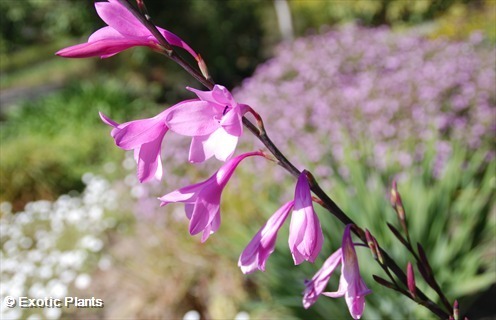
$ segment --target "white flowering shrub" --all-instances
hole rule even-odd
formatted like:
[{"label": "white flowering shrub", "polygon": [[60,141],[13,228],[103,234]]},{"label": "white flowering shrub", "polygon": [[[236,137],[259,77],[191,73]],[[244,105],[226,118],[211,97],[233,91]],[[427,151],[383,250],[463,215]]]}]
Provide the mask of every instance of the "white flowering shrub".
[{"label": "white flowering shrub", "polygon": [[[53,202],[45,201],[36,201],[27,204],[24,211],[15,213],[11,211],[11,205],[5,202],[1,204],[0,233],[1,250],[0,297],[3,301],[7,296],[37,298],[51,297],[55,299],[63,298],[69,295],[71,286],[84,290],[91,285],[91,276],[87,273],[90,261],[109,259],[99,254],[104,247],[103,233],[110,228],[114,227],[116,220],[106,214],[107,210],[115,209],[117,204],[117,193],[110,188],[109,182],[100,177],[85,173],[83,179],[86,187],[81,196],[63,195]],[[2,303],[0,317],[4,319],[15,319],[36,318],[59,319],[63,314],[64,308],[22,309],[18,307],[9,309]]]}]

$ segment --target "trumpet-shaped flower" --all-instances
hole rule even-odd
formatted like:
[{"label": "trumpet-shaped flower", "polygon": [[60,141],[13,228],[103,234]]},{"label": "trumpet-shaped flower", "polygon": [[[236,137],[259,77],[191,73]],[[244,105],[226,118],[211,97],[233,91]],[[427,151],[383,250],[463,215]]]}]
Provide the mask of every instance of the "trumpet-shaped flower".
[{"label": "trumpet-shaped flower", "polygon": [[[347,225],[344,232],[342,246],[325,261],[322,267],[314,276],[311,280],[306,282],[306,288],[304,293],[303,302],[304,307],[308,308],[315,303],[320,294],[335,298],[344,296],[351,316],[355,319],[360,319],[364,310],[365,302],[365,295],[372,293],[367,287],[360,275],[358,261],[351,235],[351,225]],[[332,274],[340,263],[342,265],[338,291],[334,292],[323,292]]]},{"label": "trumpet-shaped flower", "polygon": [[[197,117],[191,116],[192,112],[195,112],[195,106],[186,106],[176,109],[170,113],[167,120],[167,124],[171,131],[184,135],[193,137],[190,148],[189,159],[190,162],[202,162],[213,156],[222,161],[225,161],[231,157],[235,150],[239,138],[242,134],[243,130],[242,116],[248,111],[250,107],[246,105],[237,103],[227,89],[220,85],[215,85],[211,91],[202,91],[191,88],[187,88],[196,94],[200,100],[208,104],[208,108],[204,108],[201,113],[197,113]],[[186,117],[186,113],[190,116]]]},{"label": "trumpet-shaped flower", "polygon": [[244,274],[250,273],[258,269],[265,272],[265,265],[267,260],[274,250],[278,231],[286,220],[294,204],[294,201],[289,201],[274,213],[268,220],[264,226],[260,229],[241,254],[239,259],[238,264]]},{"label": "trumpet-shaped flower", "polygon": [[[192,99],[183,101],[169,108],[152,118],[142,119],[118,124],[100,112],[100,116],[105,123],[113,127],[111,135],[115,140],[116,145],[123,149],[135,151],[135,159],[138,165],[138,177],[141,182],[149,181],[154,177],[160,181],[162,175],[162,168],[160,152],[162,139],[168,130],[187,136],[193,136],[190,149],[190,161],[199,162],[207,159],[213,155],[224,161],[231,157],[237,144],[238,136],[242,134],[242,112],[249,106],[236,104],[228,90],[221,86],[215,86],[213,90],[205,92],[194,90],[198,95],[200,99]],[[227,105],[221,108],[221,103]]]},{"label": "trumpet-shaped flower", "polygon": [[291,219],[289,241],[289,246],[296,266],[306,260],[312,262],[314,262],[322,247],[323,239],[323,235],[319,220],[313,208],[310,187],[304,172],[298,177],[295,194],[294,210]]},{"label": "trumpet-shaped flower", "polygon": [[[99,56],[103,59],[114,55],[129,48],[137,46],[146,46],[156,50],[160,48],[159,42],[143,24],[117,0],[108,0],[108,2],[96,2],[95,7],[98,14],[101,18],[108,26],[100,29],[95,32],[89,37],[88,42],[72,46],[59,50],[56,54],[63,57],[72,58],[81,58]],[[164,29],[156,27],[169,44],[182,48],[189,52],[197,61],[201,60],[200,56],[181,39],[174,34]]]},{"label": "trumpet-shaped flower", "polygon": [[306,260],[313,262],[320,251],[322,246],[323,238],[322,232],[318,218],[313,210],[311,195],[305,172],[300,174],[296,185],[294,200],[288,202],[275,212],[253,238],[242,253],[239,259],[238,264],[244,274],[250,273],[258,269],[265,272],[265,265],[267,260],[274,250],[277,233],[287,218],[290,210],[294,208],[290,227],[289,244],[295,263],[298,264]]},{"label": "trumpet-shaped flower", "polygon": [[234,171],[241,161],[247,157],[252,156],[263,156],[263,152],[249,152],[241,155],[227,161],[218,171],[205,181],[185,187],[176,190],[159,198],[162,201],[161,206],[171,203],[181,202],[185,204],[186,217],[190,220],[189,231],[192,236],[203,231],[201,242],[206,241],[210,235],[218,230],[221,221],[220,212],[220,203],[222,191],[231,177]]},{"label": "trumpet-shaped flower", "polygon": [[[216,122],[210,120],[219,114],[212,105],[207,102],[196,99],[192,99],[183,101],[165,110],[159,114],[151,118],[141,119],[119,124],[112,120],[102,113],[100,113],[101,119],[107,124],[114,128],[111,132],[117,146],[125,150],[134,150],[134,156],[138,166],[138,177],[141,183],[151,180],[154,176],[158,181],[162,178],[161,148],[161,144],[165,134],[169,129],[167,123],[167,119],[171,120],[175,123],[189,123],[189,127],[200,133],[205,132],[212,132],[218,127]],[[189,111],[176,113],[174,111],[180,109],[184,109]],[[222,145],[213,147],[213,148],[222,149]]]},{"label": "trumpet-shaped flower", "polygon": [[145,182],[155,178],[159,181],[162,177],[161,144],[163,139],[168,129],[163,118],[167,115],[167,110],[152,118],[136,120],[120,124],[115,122],[102,113],[100,115],[102,121],[112,127],[111,135],[114,139],[117,146],[125,150],[134,150],[134,157],[138,166],[137,171],[137,175],[140,182]]}]

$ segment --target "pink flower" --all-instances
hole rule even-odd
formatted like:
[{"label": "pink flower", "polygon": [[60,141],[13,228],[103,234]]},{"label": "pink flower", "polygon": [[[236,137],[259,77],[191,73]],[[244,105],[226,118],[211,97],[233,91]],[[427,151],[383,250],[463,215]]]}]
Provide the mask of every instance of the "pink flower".
[{"label": "pink flower", "polygon": [[249,152],[236,157],[228,161],[214,174],[208,179],[202,182],[185,187],[174,191],[159,198],[162,202],[161,207],[170,203],[183,202],[185,205],[186,216],[190,220],[189,233],[193,235],[203,232],[201,242],[206,241],[210,235],[218,230],[221,221],[220,212],[220,203],[222,191],[231,177],[234,171],[240,162],[247,157],[252,156],[263,156],[263,152]]},{"label": "pink flower", "polygon": [[[347,225],[345,229],[341,248],[332,254],[324,263],[322,267],[314,276],[310,281],[306,282],[306,288],[304,293],[303,302],[304,307],[308,308],[315,303],[321,293],[322,294],[334,298],[344,296],[351,316],[355,319],[360,319],[364,310],[365,302],[365,295],[370,294],[372,290],[368,289],[360,275],[358,261],[350,233],[351,225]],[[338,291],[334,292],[323,292],[332,274],[341,262],[342,265]]]},{"label": "pink flower", "polygon": [[[116,0],[110,0],[107,2],[96,2],[95,7],[98,14],[101,18],[108,26],[100,29],[95,32],[89,37],[88,42],[72,46],[59,50],[56,54],[63,57],[72,58],[81,58],[99,56],[103,59],[114,55],[129,48],[137,46],[147,46],[153,49],[159,49],[160,45],[157,40],[145,26],[130,12]],[[176,35],[162,28],[157,28],[167,41],[170,44],[187,50],[197,61],[201,60],[198,54]]]},{"label": "pink flower", "polygon": [[191,88],[187,89],[197,94],[199,100],[208,103],[208,108],[203,108],[202,112],[197,112],[194,116],[195,106],[185,106],[178,108],[171,112],[167,120],[167,124],[170,130],[179,134],[193,137],[190,149],[189,158],[189,162],[202,162],[213,156],[222,161],[225,161],[231,157],[235,150],[239,138],[243,132],[242,116],[248,111],[250,107],[246,105],[237,103],[227,89],[220,85],[215,85],[211,91],[202,91]]},{"label": "pink flower", "polygon": [[[103,122],[115,128],[110,132],[117,146],[125,150],[134,150],[135,159],[138,165],[138,177],[141,183],[151,180],[154,176],[158,181],[162,178],[161,145],[164,136],[169,129],[167,123],[167,119],[174,123],[188,124],[189,128],[201,134],[211,132],[218,128],[218,122],[210,119],[219,115],[215,107],[210,103],[196,99],[192,99],[183,101],[165,110],[154,117],[145,119],[141,119],[119,124],[115,122],[102,113],[99,114]],[[179,109],[189,111],[187,112],[174,112]],[[222,149],[222,146],[215,146],[213,148]]]},{"label": "pink flower", "polygon": [[141,182],[149,181],[154,177],[159,181],[162,176],[162,166],[160,153],[162,140],[168,130],[184,135],[193,137],[190,149],[190,161],[195,162],[203,161],[214,155],[219,159],[224,161],[232,156],[236,146],[238,138],[242,133],[242,112],[249,107],[245,105],[241,105],[236,103],[227,89],[217,84],[212,91],[204,92],[190,89],[198,94],[200,99],[185,100],[169,108],[152,118],[142,119],[118,124],[100,112],[100,116],[105,123],[113,127],[111,135],[115,140],[116,145],[122,149],[135,151],[135,159],[138,165],[138,177]]},{"label": "pink flower", "polygon": [[142,119],[119,124],[115,122],[100,112],[101,119],[108,125],[113,127],[111,135],[114,139],[117,146],[125,150],[130,150],[134,149],[134,156],[138,166],[137,173],[139,181],[144,182],[151,180],[153,178],[160,180],[162,176],[162,163],[160,154],[162,141],[168,129],[163,118],[167,115],[167,109],[153,118]]},{"label": "pink flower", "polygon": [[313,210],[311,195],[305,172],[302,172],[297,181],[294,200],[286,203],[272,215],[266,223],[258,232],[250,242],[242,253],[239,259],[238,264],[244,274],[250,273],[258,269],[265,272],[265,265],[267,260],[274,250],[277,233],[287,218],[290,210],[294,207],[290,229],[289,244],[295,263],[298,264],[306,260],[313,262],[321,249],[323,240],[323,235],[318,218]]},{"label": "pink flower", "polygon": [[310,187],[307,180],[305,172],[301,173],[298,179],[295,192],[294,210],[292,216],[290,225],[289,246],[296,266],[306,260],[312,262],[314,262],[322,247],[323,239],[323,235],[319,220],[313,208]]},{"label": "pink flower", "polygon": [[253,272],[257,269],[265,272],[265,265],[267,260],[274,250],[278,231],[286,220],[288,215],[294,204],[294,201],[290,201],[285,204],[272,215],[265,224],[258,232],[243,251],[239,259],[238,264],[244,274]]}]

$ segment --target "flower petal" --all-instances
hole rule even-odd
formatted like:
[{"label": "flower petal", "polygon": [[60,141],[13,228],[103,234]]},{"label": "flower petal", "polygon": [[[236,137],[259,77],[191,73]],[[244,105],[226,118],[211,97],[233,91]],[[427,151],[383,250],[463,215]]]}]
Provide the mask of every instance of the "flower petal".
[{"label": "flower petal", "polygon": [[210,158],[215,155],[216,158],[221,161],[225,161],[231,157],[235,151],[238,140],[238,137],[230,135],[222,128],[219,128],[209,135],[193,137],[190,147],[189,156],[189,161],[193,163],[199,163],[209,159]]},{"label": "flower petal", "polygon": [[242,115],[238,107],[235,107],[227,112],[222,118],[221,122],[220,120],[220,124],[224,129],[225,131],[231,135],[238,137],[242,136],[243,130]]},{"label": "flower petal", "polygon": [[129,38],[125,36],[120,33],[113,28],[108,26],[102,28],[97,30],[88,38],[88,42],[94,42],[102,40],[118,40],[127,39]]},{"label": "flower petal", "polygon": [[235,107],[236,103],[231,93],[224,86],[220,85],[215,85],[211,91],[202,91],[191,87],[187,87],[188,90],[193,92],[197,95],[200,100],[210,102],[215,104],[219,107],[223,109],[227,106],[232,108]]},{"label": "flower petal", "polygon": [[306,225],[307,222],[305,218],[304,214],[294,214],[297,212],[293,211],[290,223],[288,244],[294,260],[295,265],[301,264],[307,258],[301,252],[302,250],[298,248],[303,241],[305,235]]},{"label": "flower petal", "polygon": [[191,217],[189,229],[191,235],[197,234],[201,232],[210,225],[212,221],[219,212],[220,208],[220,201],[221,191],[212,192],[217,195],[216,199],[213,199],[213,201],[207,201],[199,195],[195,203],[195,206]]},{"label": "flower petal", "polygon": [[211,223],[204,229],[201,240],[202,243],[206,241],[209,237],[210,235],[214,233],[219,229],[221,221],[220,210],[218,210],[216,214],[215,214]]},{"label": "flower petal", "polygon": [[123,35],[139,37],[146,37],[152,34],[150,32],[146,27],[141,24],[137,18],[122,5],[118,1],[114,0],[110,0],[107,2],[96,2],[95,5],[96,10],[101,19],[108,25]]},{"label": "flower petal", "polygon": [[115,128],[119,125],[119,124],[111,119],[101,112],[99,112],[99,115],[102,121],[106,124]]},{"label": "flower petal", "polygon": [[290,210],[293,207],[294,201],[289,201],[280,208],[274,213],[257,233],[244,250],[240,256],[238,264],[244,274],[250,273],[258,269],[265,272],[265,265],[267,260],[274,250],[278,231],[286,220]]},{"label": "flower petal", "polygon": [[236,148],[238,140],[238,137],[228,134],[223,128],[219,128],[211,134],[209,138],[204,145],[205,153],[213,153],[217,159],[221,161],[225,161],[229,159],[233,154]]},{"label": "flower petal", "polygon": [[211,148],[206,148],[206,144],[211,135],[207,135],[203,136],[197,136],[193,137],[191,143],[190,147],[188,160],[192,163],[199,163],[204,161],[208,159],[213,156],[214,152]]},{"label": "flower petal", "polygon": [[116,54],[131,47],[135,46],[139,46],[146,45],[142,41],[135,39],[111,39],[107,40],[102,40],[74,45],[60,50],[55,53],[56,55],[68,58],[80,58],[100,56],[100,57],[105,58]]},{"label": "flower petal", "polygon": [[185,42],[179,37],[173,33],[165,29],[158,27],[157,28],[162,34],[169,44],[173,45],[174,46],[179,47],[185,50],[191,54],[198,62],[199,58],[199,55]]},{"label": "flower petal", "polygon": [[188,100],[190,101],[183,102],[170,108],[170,111],[166,120],[167,126],[173,131],[179,134],[187,136],[202,136],[207,135],[219,128],[219,120],[217,120],[219,113],[211,104],[203,101],[195,100]]},{"label": "flower petal", "polygon": [[112,131],[112,136],[114,137],[116,145],[126,150],[133,149],[141,145],[156,140],[160,135],[162,138],[168,129],[161,115],[152,118],[136,120],[124,123],[120,125]]},{"label": "flower petal", "polygon": [[162,176],[162,164],[160,152],[161,152],[161,144],[166,131],[165,131],[154,140],[150,142],[141,145],[139,153],[138,162],[138,168],[137,172],[138,178],[141,183],[151,180],[152,178],[156,178],[157,180],[161,180]]},{"label": "flower petal", "polygon": [[308,308],[316,302],[320,294],[327,294],[323,292],[330,278],[337,267],[342,261],[342,253],[341,248],[336,251],[325,261],[323,265],[310,281],[307,282],[305,292],[304,290],[303,304],[306,309]]},{"label": "flower petal", "polygon": [[163,196],[158,198],[161,202],[162,200],[161,207],[170,203],[180,202],[191,203],[197,199],[195,193],[202,189],[206,182],[201,182],[195,184],[184,187],[171,192]]}]

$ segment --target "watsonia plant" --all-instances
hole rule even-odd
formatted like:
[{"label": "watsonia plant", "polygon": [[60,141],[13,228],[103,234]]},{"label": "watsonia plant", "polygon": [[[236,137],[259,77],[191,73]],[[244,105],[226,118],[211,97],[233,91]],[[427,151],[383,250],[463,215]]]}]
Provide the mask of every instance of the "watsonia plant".
[{"label": "watsonia plant", "polygon": [[[372,276],[378,284],[393,290],[423,306],[440,318],[458,318],[458,303],[453,304],[440,287],[422,246],[411,240],[403,213],[404,209],[398,191],[394,189],[394,206],[400,217],[402,228],[389,227],[408,252],[412,253],[412,262],[416,264],[425,282],[435,293],[429,298],[427,290],[419,287],[412,276],[412,268],[402,264],[390,255],[368,229],[363,229],[358,225],[365,225],[360,218],[354,220],[341,209],[322,189],[310,171],[297,169],[268,137],[262,117],[249,105],[238,103],[226,88],[214,82],[209,75],[206,64],[202,57],[176,35],[153,24],[142,0],[137,1],[138,9],[127,0],[111,0],[96,3],[97,13],[109,25],[94,32],[87,42],[60,50],[57,54],[64,57],[81,58],[97,56],[108,58],[124,50],[137,46],[145,46],[166,56],[177,63],[209,90],[203,91],[189,88],[198,98],[180,102],[151,118],[119,123],[100,113],[101,120],[112,128],[111,134],[117,146],[126,150],[134,150],[139,182],[161,180],[163,175],[161,152],[162,141],[168,132],[191,137],[189,162],[199,163],[213,157],[225,162],[212,176],[205,181],[181,188],[160,197],[161,205],[180,202],[184,203],[186,215],[190,221],[189,231],[192,235],[201,234],[202,243],[219,229],[221,221],[220,210],[221,193],[236,169],[247,158],[262,158],[276,163],[297,179],[294,196],[271,216],[241,254],[238,264],[244,273],[250,273],[258,269],[264,271],[266,262],[275,248],[278,231],[292,212],[289,228],[289,246],[295,265],[301,265],[304,261],[315,262],[324,244],[324,236],[319,219],[313,207],[313,201],[325,208],[345,226],[341,246],[335,246],[335,250],[311,280],[305,282],[303,304],[305,308],[311,307],[321,294],[333,298],[344,297],[350,314],[355,320],[362,316],[365,305],[365,298],[371,291],[361,275],[357,253],[362,247],[369,248],[383,274]],[[249,152],[233,157],[239,139],[242,135],[244,127],[262,142],[267,150]],[[325,287],[338,266],[342,266],[338,292],[326,292]],[[196,62],[199,68],[194,68],[176,52],[176,48],[183,48]],[[353,242],[353,234],[361,243]]]}]

